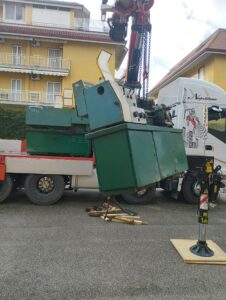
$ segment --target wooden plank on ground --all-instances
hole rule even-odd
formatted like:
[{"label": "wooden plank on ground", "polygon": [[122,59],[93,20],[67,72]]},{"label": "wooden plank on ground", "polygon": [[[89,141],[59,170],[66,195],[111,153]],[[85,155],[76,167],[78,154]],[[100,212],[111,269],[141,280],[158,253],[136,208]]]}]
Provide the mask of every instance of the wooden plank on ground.
[{"label": "wooden plank on ground", "polygon": [[212,257],[204,257],[198,256],[194,254],[190,251],[190,247],[196,244],[198,240],[194,240],[174,239],[170,239],[171,242],[182,258],[185,263],[190,264],[210,264],[226,265],[226,254],[216,243],[211,240],[207,240],[207,244],[209,248],[213,251],[214,251],[214,256]]}]

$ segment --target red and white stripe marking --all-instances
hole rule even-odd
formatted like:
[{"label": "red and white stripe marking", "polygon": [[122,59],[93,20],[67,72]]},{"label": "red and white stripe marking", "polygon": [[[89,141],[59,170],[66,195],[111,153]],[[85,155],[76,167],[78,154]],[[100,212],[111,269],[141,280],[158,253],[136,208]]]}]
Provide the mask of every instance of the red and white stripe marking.
[{"label": "red and white stripe marking", "polygon": [[208,197],[209,199],[208,194],[201,194],[200,201],[200,209],[204,210],[208,210]]}]

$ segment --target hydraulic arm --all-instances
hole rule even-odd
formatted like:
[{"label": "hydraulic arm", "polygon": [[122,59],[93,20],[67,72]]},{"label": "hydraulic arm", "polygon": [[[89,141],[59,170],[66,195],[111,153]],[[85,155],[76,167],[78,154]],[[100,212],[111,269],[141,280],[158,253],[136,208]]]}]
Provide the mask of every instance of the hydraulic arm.
[{"label": "hydraulic arm", "polygon": [[113,13],[112,17],[107,20],[110,27],[110,36],[112,40],[119,41],[125,41],[128,26],[129,18],[132,17],[131,35],[129,44],[128,59],[128,63],[126,73],[125,87],[132,89],[139,89],[139,94],[142,99],[147,99],[149,78],[150,56],[151,25],[150,20],[150,10],[154,3],[154,0],[117,0],[113,6],[111,7],[107,5],[108,0],[102,0],[102,14],[105,15],[106,11],[112,11]]}]

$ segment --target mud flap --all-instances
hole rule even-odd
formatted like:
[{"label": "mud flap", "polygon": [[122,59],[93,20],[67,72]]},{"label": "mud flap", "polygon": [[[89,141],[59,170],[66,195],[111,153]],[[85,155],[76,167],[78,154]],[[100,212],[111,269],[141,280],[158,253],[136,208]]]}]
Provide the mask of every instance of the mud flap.
[{"label": "mud flap", "polygon": [[4,156],[0,156],[0,181],[4,181],[5,179],[6,166],[5,163],[5,158]]}]

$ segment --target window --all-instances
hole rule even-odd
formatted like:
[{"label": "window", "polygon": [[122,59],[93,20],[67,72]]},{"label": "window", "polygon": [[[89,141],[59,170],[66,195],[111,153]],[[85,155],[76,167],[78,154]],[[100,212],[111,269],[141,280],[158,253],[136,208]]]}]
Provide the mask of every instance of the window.
[{"label": "window", "polygon": [[47,103],[52,104],[54,104],[56,99],[56,97],[61,95],[61,83],[57,82],[48,82],[47,85]]},{"label": "window", "polygon": [[48,67],[54,68],[58,69],[61,68],[62,56],[62,50],[58,48],[49,48],[48,51]]},{"label": "window", "polygon": [[65,11],[70,12],[70,8],[59,7],[58,10],[63,11]]},{"label": "window", "polygon": [[65,11],[70,11],[70,8],[62,7],[51,6],[45,5],[33,4],[33,8],[48,9],[56,10]]},{"label": "window", "polygon": [[204,67],[202,67],[198,69],[198,77],[197,75],[198,79],[204,80]]},{"label": "window", "polygon": [[12,96],[12,100],[15,101],[21,101],[21,92],[22,84],[22,80],[18,79],[13,79],[11,83]]},{"label": "window", "polygon": [[34,4],[33,7],[34,8],[41,8],[42,9],[46,7],[43,5]]},{"label": "window", "polygon": [[5,16],[5,20],[16,21],[24,21],[24,12],[25,8],[24,4],[16,3],[8,2],[10,3],[5,3],[4,6]]},{"label": "window", "polygon": [[69,28],[71,27],[70,20],[70,11],[55,9],[55,8],[51,6],[45,7],[47,6],[39,7],[33,6],[32,13],[32,24],[35,25],[48,26],[52,27]]},{"label": "window", "polygon": [[12,64],[17,65],[22,65],[22,47],[20,46],[13,46],[12,49]]},{"label": "window", "polygon": [[226,109],[220,109],[223,111],[216,111],[212,108],[209,108],[208,111],[208,130],[210,134],[211,134],[223,142],[226,143]]}]

